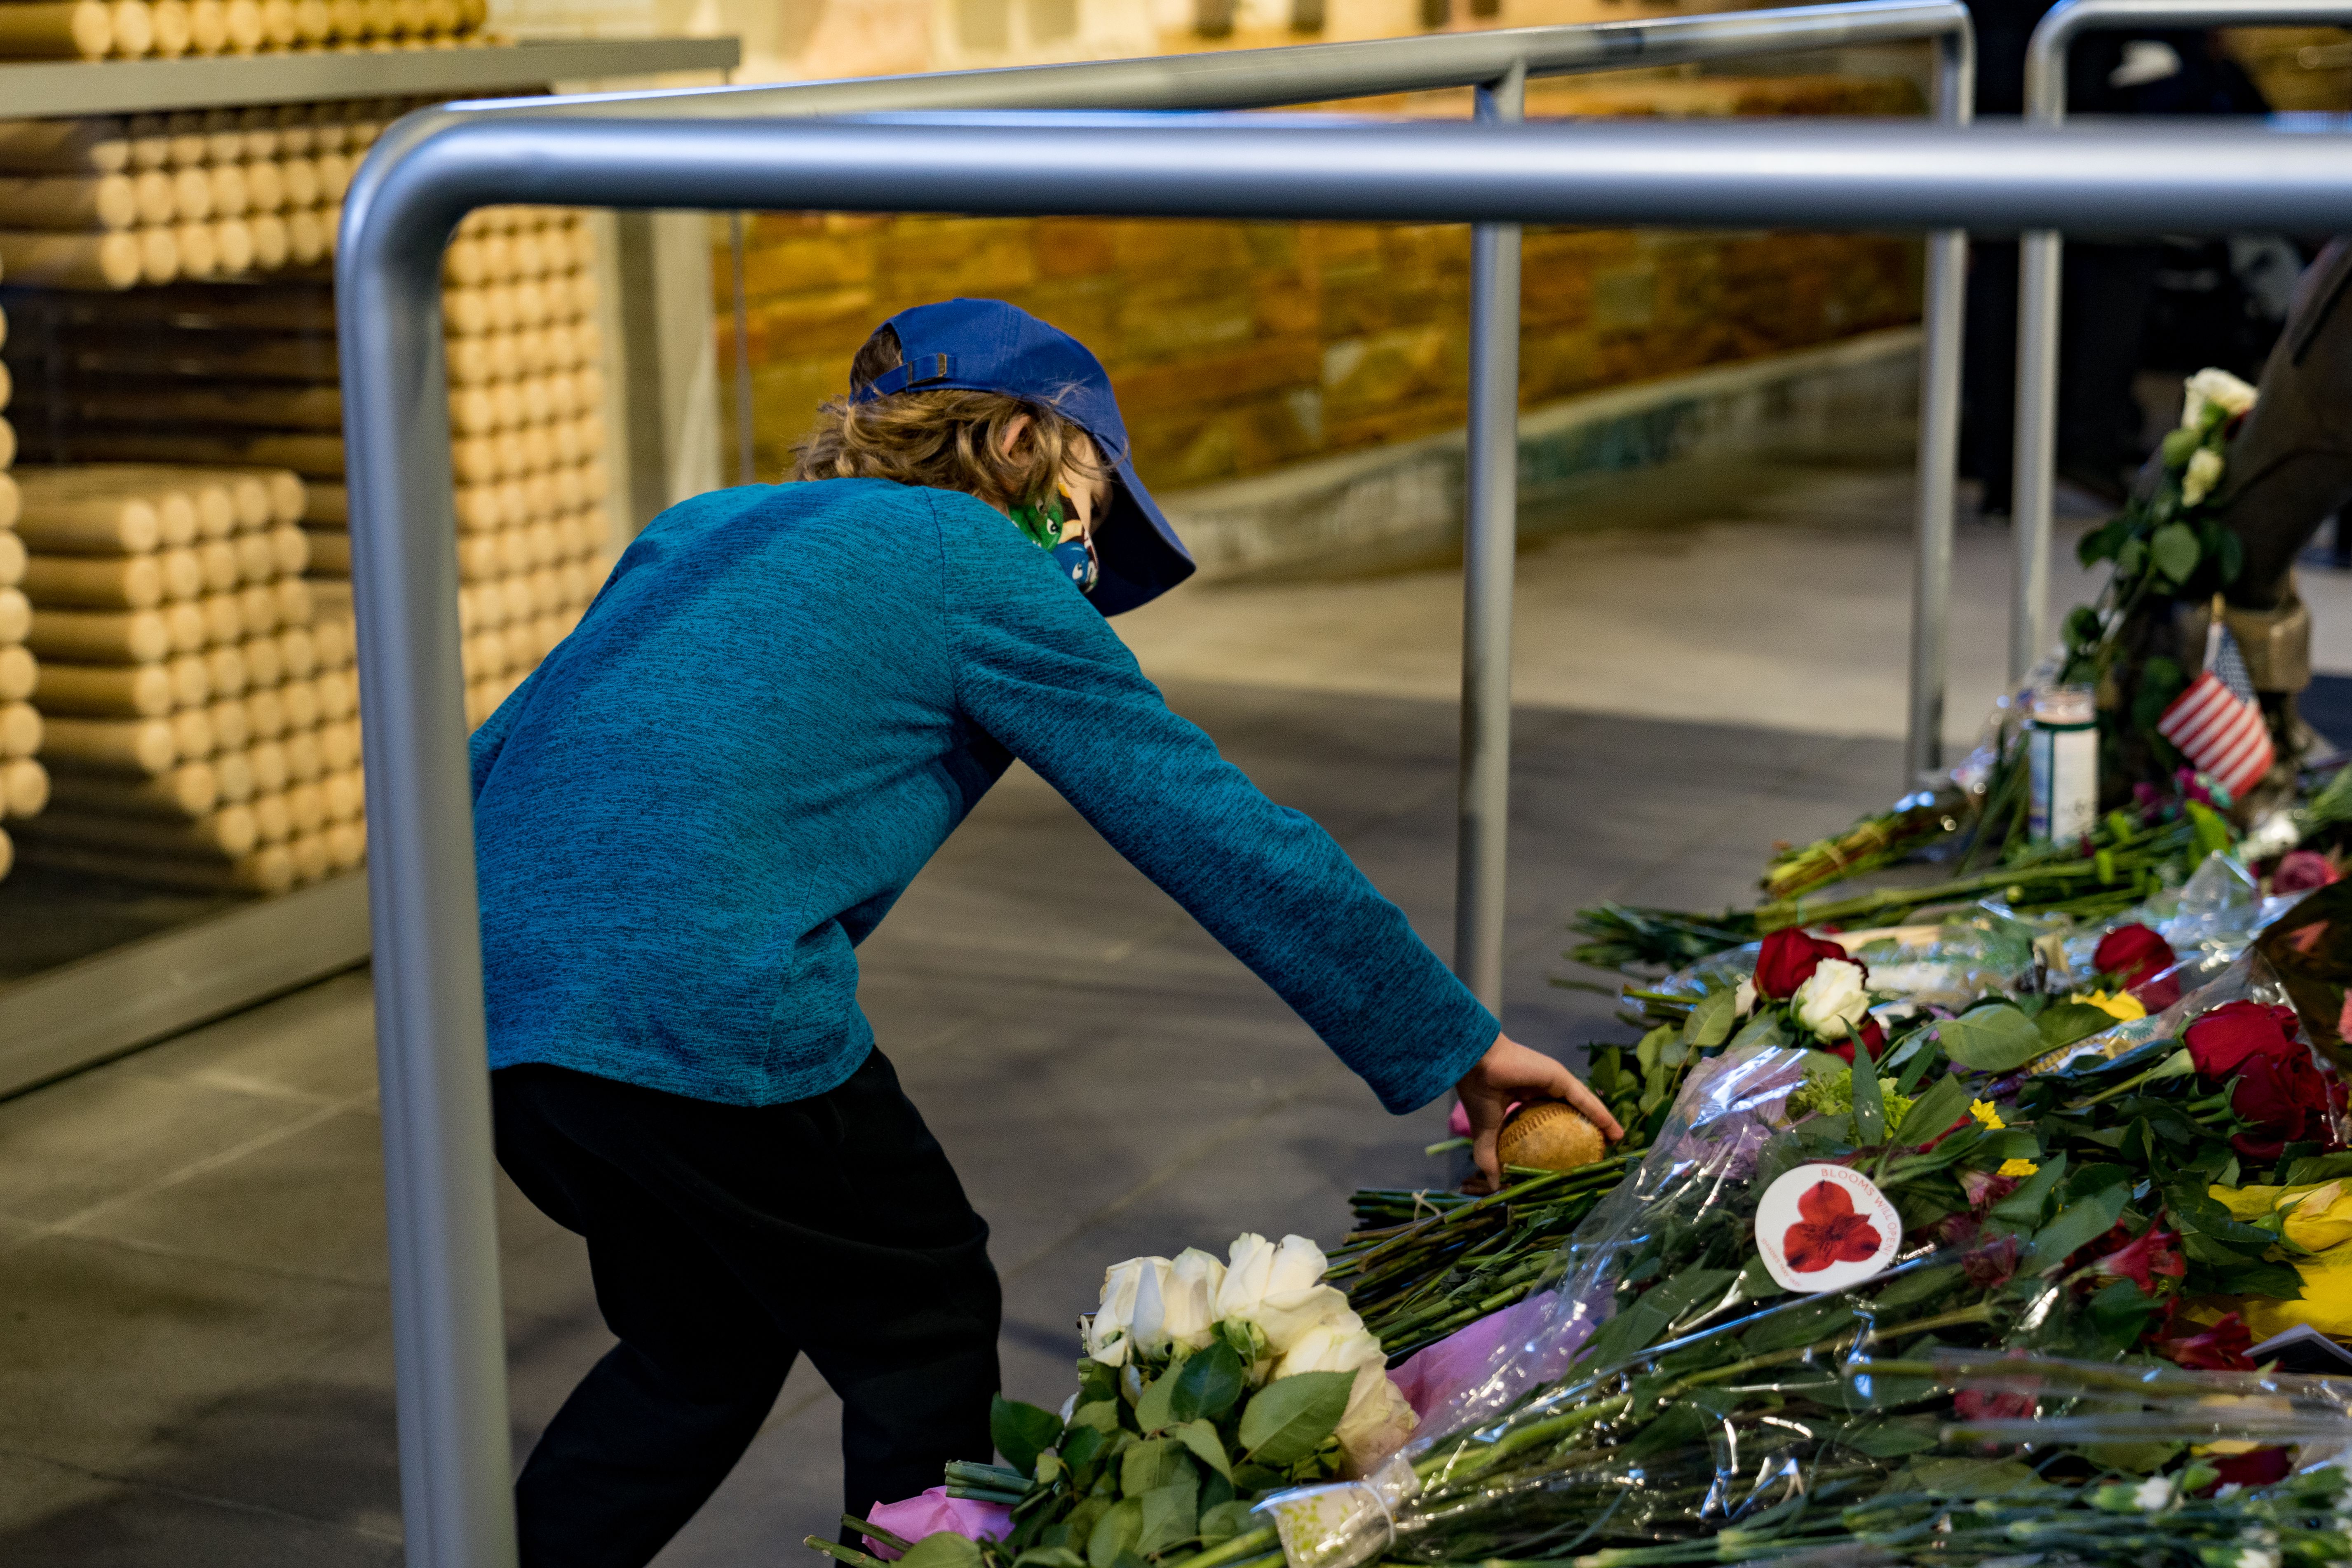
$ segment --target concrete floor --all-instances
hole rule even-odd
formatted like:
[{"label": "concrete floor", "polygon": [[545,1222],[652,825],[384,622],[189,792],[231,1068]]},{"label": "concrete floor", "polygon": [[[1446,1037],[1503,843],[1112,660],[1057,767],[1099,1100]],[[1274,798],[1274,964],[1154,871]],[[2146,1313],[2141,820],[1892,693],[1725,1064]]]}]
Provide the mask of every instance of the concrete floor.
[{"label": "concrete floor", "polygon": [[[399,1531],[368,982],[355,973],[0,1106],[0,1563],[321,1568],[397,1562]],[[1073,1324],[1111,1260],[1258,1231],[1337,1237],[1351,1186],[1438,1177],[1420,1146],[1441,1134],[1442,1107],[1392,1121],[1286,1009],[1032,776],[1017,769],[961,830],[864,951],[863,999],[882,1040],[992,1222],[1007,1293],[1004,1368],[1013,1395],[1057,1404],[1069,1386]],[[1507,1024],[1517,1037],[1566,1053],[1610,1025],[1601,997],[1552,986],[1570,912],[1600,899],[1705,904],[1741,896],[1771,839],[1822,834],[1885,802],[1897,777],[1905,475],[1785,474],[1755,500],[1643,536],[1574,535],[1529,555],[1524,574]],[[1195,591],[1124,622],[1149,669],[1268,792],[1322,820],[1433,942],[1448,940],[1454,828],[1455,578],[1430,572],[1353,583]],[[803,1369],[733,1479],[659,1561],[668,1568],[798,1561],[802,1534],[833,1530],[838,1475],[834,1401]],[[501,1211],[517,1456],[608,1340],[593,1309],[580,1245],[507,1191]],[[2000,537],[1979,530],[1962,540],[1964,625],[1998,625]]]}]

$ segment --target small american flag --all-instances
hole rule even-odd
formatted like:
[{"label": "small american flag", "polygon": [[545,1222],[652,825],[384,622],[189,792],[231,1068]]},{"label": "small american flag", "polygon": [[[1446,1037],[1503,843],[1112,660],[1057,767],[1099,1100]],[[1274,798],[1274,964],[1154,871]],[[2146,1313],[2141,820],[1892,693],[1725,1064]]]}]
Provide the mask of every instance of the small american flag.
[{"label": "small american flag", "polygon": [[2163,711],[2158,731],[2179,749],[2194,769],[2207,775],[2234,800],[2242,798],[2271,769],[2275,753],[2240,650],[2217,613],[2210,630],[2205,670]]}]

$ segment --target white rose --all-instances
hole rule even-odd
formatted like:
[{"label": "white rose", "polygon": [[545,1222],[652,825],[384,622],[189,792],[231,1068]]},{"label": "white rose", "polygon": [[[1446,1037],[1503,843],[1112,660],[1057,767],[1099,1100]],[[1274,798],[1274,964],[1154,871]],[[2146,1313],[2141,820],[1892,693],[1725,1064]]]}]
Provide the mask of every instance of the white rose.
[{"label": "white rose", "polygon": [[1361,1327],[1340,1291],[1319,1282],[1328,1264],[1315,1243],[1297,1235],[1286,1237],[1277,1248],[1256,1235],[1246,1234],[1234,1241],[1214,1306],[1216,1319],[1239,1319],[1259,1328],[1276,1357],[1286,1353],[1311,1329],[1328,1322]]},{"label": "white rose", "polygon": [[1308,1372],[1357,1371],[1368,1366],[1384,1366],[1385,1355],[1378,1340],[1361,1327],[1360,1319],[1353,1324],[1322,1323],[1302,1334],[1277,1364],[1272,1376],[1276,1380]]},{"label": "white rose", "polygon": [[1754,1012],[1758,994],[1753,978],[1749,976],[1741,980],[1736,989],[1734,998],[1735,1017],[1747,1017]]},{"label": "white rose", "polygon": [[1417,1416],[1386,1374],[1385,1354],[1379,1342],[1357,1321],[1321,1323],[1304,1333],[1276,1364],[1275,1380],[1308,1372],[1354,1372],[1355,1377],[1345,1411],[1336,1429],[1349,1475],[1365,1475],[1402,1447],[1417,1425]]},{"label": "white rose", "polygon": [[1159,1317],[1159,1279],[1171,1267],[1168,1259],[1160,1258],[1129,1258],[1107,1269],[1098,1306],[1086,1326],[1087,1352],[1097,1362],[1115,1366],[1124,1364],[1129,1357],[1139,1299],[1147,1278],[1152,1282],[1153,1319]]},{"label": "white rose", "polygon": [[1823,1040],[1839,1040],[1853,1034],[1867,1013],[1870,1001],[1864,984],[1864,970],[1852,962],[1824,959],[1791,997],[1800,1022]]},{"label": "white rose", "polygon": [[2186,381],[2182,428],[2205,429],[2211,412],[2218,409],[2221,420],[2244,414],[2254,406],[2258,395],[2257,388],[2224,370],[2208,367],[2195,374]]},{"label": "white rose", "polygon": [[1231,1244],[1224,1277],[1216,1296],[1215,1311],[1220,1321],[1229,1318],[1249,1320],[1265,1293],[1277,1248],[1255,1233],[1244,1233]]},{"label": "white rose", "polygon": [[1162,1285],[1162,1315],[1160,1328],[1171,1343],[1195,1351],[1206,1348],[1214,1337],[1218,1317],[1214,1304],[1225,1273],[1224,1266],[1211,1254],[1198,1248],[1188,1248],[1175,1258]]},{"label": "white rose", "polygon": [[2224,465],[2221,455],[2210,447],[2200,447],[2189,459],[2182,477],[2182,500],[2184,505],[2196,506],[2207,497],[2221,476]]},{"label": "white rose", "polygon": [[1366,1477],[1404,1445],[1418,1426],[1418,1416],[1380,1364],[1359,1370],[1348,1408],[1335,1432],[1346,1458],[1345,1473],[1351,1477]]}]

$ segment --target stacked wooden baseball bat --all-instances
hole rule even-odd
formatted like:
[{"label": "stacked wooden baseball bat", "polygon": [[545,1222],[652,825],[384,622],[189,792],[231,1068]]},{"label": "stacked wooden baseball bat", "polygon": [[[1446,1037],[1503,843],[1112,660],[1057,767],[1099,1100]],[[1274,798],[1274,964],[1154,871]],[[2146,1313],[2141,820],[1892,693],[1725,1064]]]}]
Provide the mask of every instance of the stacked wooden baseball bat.
[{"label": "stacked wooden baseball bat", "polygon": [[188,889],[273,892],[359,864],[365,854],[353,638],[347,615],[320,615],[308,581],[304,485],[288,469],[103,464],[17,468],[17,535],[27,551],[21,585],[31,608],[26,643],[40,662],[31,700],[44,723],[39,751],[53,778],[49,810],[17,831],[26,861]]},{"label": "stacked wooden baseball bat", "polygon": [[0,0],[0,58],[100,59],[244,54],[276,50],[444,47],[482,40],[487,0]]},{"label": "stacked wooden baseball bat", "polygon": [[[32,608],[20,585],[28,563],[27,550],[13,528],[19,510],[18,487],[9,472],[16,450],[13,428],[5,417],[0,416],[0,824],[39,815],[50,796],[49,775],[36,757],[44,734],[40,713],[29,701],[39,679],[37,661],[23,645],[31,625]],[[0,825],[0,879],[5,879],[14,862],[14,844],[6,827]],[[10,399],[10,380],[0,362],[0,410],[5,410]],[[5,343],[7,327],[5,312],[0,312],[0,343]]]},{"label": "stacked wooden baseball bat", "polygon": [[[59,289],[114,290],[173,281],[318,268],[332,256],[342,196],[358,163],[385,124],[413,106],[401,99],[63,120],[0,120],[0,268],[13,283]],[[0,0],[0,23],[18,4]]]}]

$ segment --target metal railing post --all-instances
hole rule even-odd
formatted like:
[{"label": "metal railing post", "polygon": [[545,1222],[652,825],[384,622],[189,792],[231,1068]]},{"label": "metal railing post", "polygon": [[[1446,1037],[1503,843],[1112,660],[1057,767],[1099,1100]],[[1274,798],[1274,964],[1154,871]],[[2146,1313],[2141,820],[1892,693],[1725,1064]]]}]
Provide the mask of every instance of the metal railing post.
[{"label": "metal railing post", "polygon": [[[1964,344],[1968,237],[1963,230],[1941,230],[1929,235],[1926,246],[1912,637],[1905,771],[1906,790],[1940,782],[1943,718],[1947,689],[1954,526]],[[1945,124],[1966,124],[1971,120],[1975,68],[1973,31],[1965,27],[1939,37],[1935,112]]]},{"label": "metal railing post", "polygon": [[[1464,552],[1464,605],[1460,768],[1454,965],[1457,974],[1490,1011],[1501,1015],[1510,799],[1512,616],[1516,560],[1522,229],[1514,224],[1479,224],[1472,231],[1469,395]],[[1523,120],[1527,71],[1520,63],[1499,80],[1477,89],[1475,119],[1510,124]]]},{"label": "metal railing post", "polygon": [[[2019,331],[2012,485],[2014,571],[2010,658],[2011,684],[2021,683],[2048,650],[2047,605],[2053,540],[2063,240],[2059,231],[2042,229],[2021,236]],[[2029,45],[2025,80],[2025,119],[2033,125],[2057,126],[2068,113],[2067,59],[2072,44],[2083,32],[2138,27],[2165,30],[2272,26],[2352,24],[2352,4],[2346,0],[2063,0],[2038,23]]]}]

